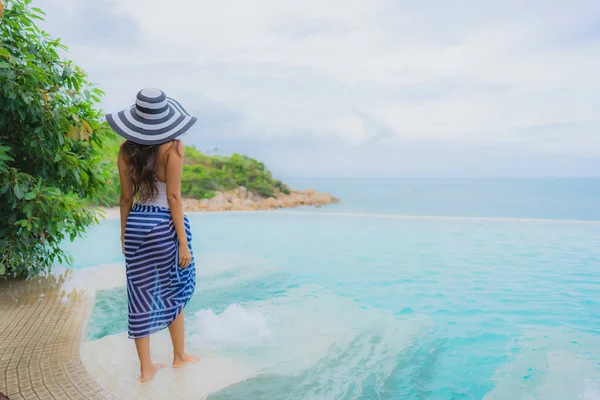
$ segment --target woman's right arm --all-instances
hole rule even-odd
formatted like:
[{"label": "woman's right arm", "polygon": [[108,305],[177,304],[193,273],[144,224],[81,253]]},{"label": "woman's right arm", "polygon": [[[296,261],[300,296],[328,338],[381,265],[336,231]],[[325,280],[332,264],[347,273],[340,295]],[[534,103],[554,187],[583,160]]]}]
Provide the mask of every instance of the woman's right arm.
[{"label": "woman's right arm", "polygon": [[167,153],[166,183],[167,189],[167,198],[171,215],[177,235],[179,246],[179,267],[184,268],[189,266],[191,262],[191,253],[188,247],[187,235],[185,229],[183,207],[181,195],[181,178],[183,166],[184,144],[179,139],[176,143],[176,149],[172,146]]}]

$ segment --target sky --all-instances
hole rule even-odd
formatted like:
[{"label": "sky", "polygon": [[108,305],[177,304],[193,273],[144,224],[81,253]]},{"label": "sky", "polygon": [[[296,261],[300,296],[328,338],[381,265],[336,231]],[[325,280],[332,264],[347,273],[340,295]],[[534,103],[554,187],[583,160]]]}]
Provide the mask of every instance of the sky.
[{"label": "sky", "polygon": [[156,86],[181,102],[188,111],[199,118],[196,125],[182,140],[204,151],[218,147],[221,154],[242,153],[261,159],[279,177],[445,177],[600,177],[600,3],[596,0],[454,0],[313,0],[295,1],[269,0],[32,0],[48,14],[42,27],[69,47],[68,54],[106,94],[101,105],[107,113],[131,106],[139,89]]}]

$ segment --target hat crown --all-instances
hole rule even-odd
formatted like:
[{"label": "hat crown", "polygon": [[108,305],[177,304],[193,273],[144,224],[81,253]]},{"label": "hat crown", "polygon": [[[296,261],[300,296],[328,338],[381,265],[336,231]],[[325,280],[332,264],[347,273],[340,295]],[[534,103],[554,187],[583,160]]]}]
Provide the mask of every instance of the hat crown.
[{"label": "hat crown", "polygon": [[136,97],[136,105],[135,103],[136,112],[140,117],[148,119],[157,119],[164,118],[169,112],[169,105],[167,96],[162,90],[153,88],[147,88],[139,91]]},{"label": "hat crown", "polygon": [[166,96],[162,90],[154,88],[141,89],[137,94],[135,104],[124,110],[106,115],[106,121],[118,134],[136,143],[144,145],[153,145],[165,143],[179,136],[187,131],[197,122],[197,118],[190,115],[177,100]]}]

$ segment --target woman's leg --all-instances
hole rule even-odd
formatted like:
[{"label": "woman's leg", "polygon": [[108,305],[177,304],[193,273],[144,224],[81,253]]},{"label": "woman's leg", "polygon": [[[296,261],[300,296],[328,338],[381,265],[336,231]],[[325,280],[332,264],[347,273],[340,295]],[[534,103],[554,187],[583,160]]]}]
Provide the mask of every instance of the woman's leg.
[{"label": "woman's leg", "polygon": [[173,362],[173,367],[178,368],[184,366],[185,364],[198,362],[199,358],[185,353],[184,336],[184,312],[182,311],[169,326],[169,330],[173,346],[173,351],[174,355]]},{"label": "woman's leg", "polygon": [[159,369],[164,368],[164,364],[154,364],[151,359],[150,350],[150,337],[146,335],[146,337],[135,339],[136,348],[138,353],[138,356],[140,360],[141,374],[140,378],[141,382],[146,382],[151,380]]}]

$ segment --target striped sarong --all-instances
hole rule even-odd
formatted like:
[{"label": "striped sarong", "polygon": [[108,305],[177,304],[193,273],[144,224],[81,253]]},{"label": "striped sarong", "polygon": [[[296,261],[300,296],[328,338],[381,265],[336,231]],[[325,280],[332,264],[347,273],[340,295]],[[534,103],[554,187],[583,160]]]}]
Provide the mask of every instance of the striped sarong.
[{"label": "striped sarong", "polygon": [[[185,270],[178,267],[178,240],[169,209],[156,206],[134,204],[127,220],[125,235],[125,249],[129,321],[128,328],[129,338],[141,338],[168,327],[184,308],[194,293],[196,281],[196,273],[193,255],[191,263]],[[188,218],[184,217],[188,245],[191,251],[192,237]]]}]

